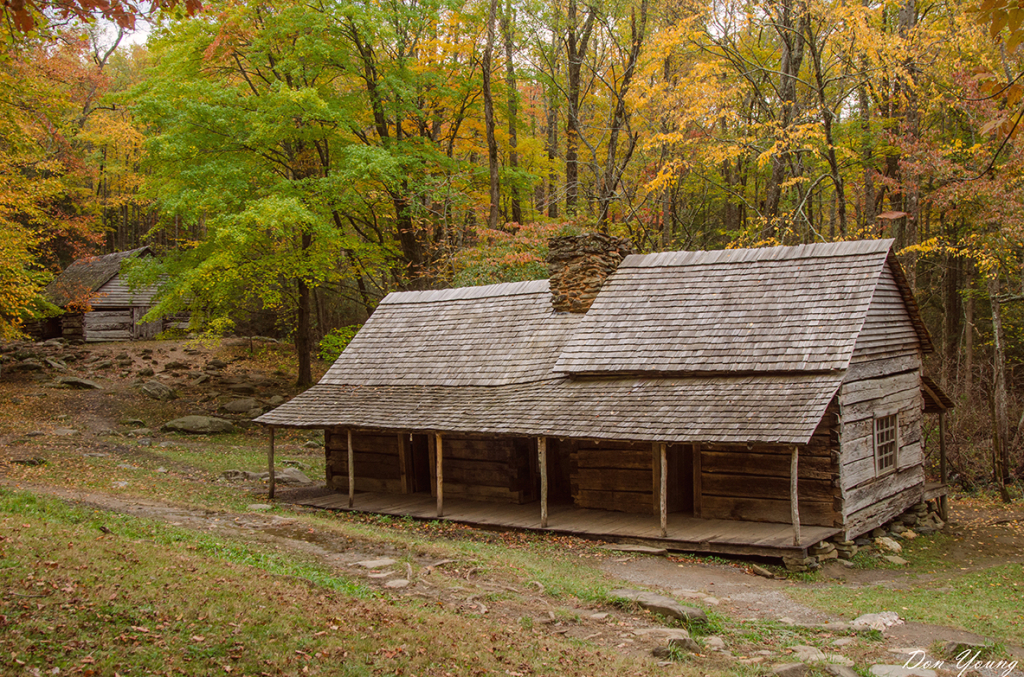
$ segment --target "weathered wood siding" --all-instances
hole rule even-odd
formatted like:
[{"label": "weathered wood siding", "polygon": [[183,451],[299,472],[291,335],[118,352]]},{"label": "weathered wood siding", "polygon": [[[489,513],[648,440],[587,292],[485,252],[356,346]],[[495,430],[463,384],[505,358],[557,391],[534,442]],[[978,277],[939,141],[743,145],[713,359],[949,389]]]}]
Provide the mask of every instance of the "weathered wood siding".
[{"label": "weathered wood siding", "polygon": [[[442,457],[445,496],[521,504],[536,499],[536,442],[527,438],[495,438],[483,436],[455,436],[443,435],[442,440]],[[353,438],[355,490],[388,493],[412,493],[415,487],[414,464],[422,462],[413,456],[413,446],[408,434],[379,434],[355,431]],[[326,434],[327,484],[337,491],[348,491],[347,431],[343,429],[328,429]],[[432,435],[429,452],[431,494],[436,494],[435,446]]]},{"label": "weathered wood siding", "polygon": [[484,436],[442,435],[442,458],[445,496],[519,504],[537,499],[537,461],[536,440],[529,438],[499,438]]},{"label": "weathered wood siding", "polygon": [[862,329],[858,337],[851,360],[851,364],[901,356],[918,355],[920,351],[920,341],[890,266],[886,263],[878,282]]},{"label": "weathered wood siding", "polygon": [[[360,432],[352,434],[353,443],[355,475],[355,487],[357,491],[365,491],[391,493],[405,493],[401,475],[399,452],[400,443],[398,434],[375,434]],[[327,429],[325,438],[328,460],[326,473],[328,486],[339,491],[348,491],[348,481],[347,431],[343,429]]]},{"label": "weathered wood siding", "polygon": [[[701,444],[699,454],[699,483],[698,514],[705,518],[787,523],[791,521],[790,490],[790,470],[792,446],[759,444],[747,445]],[[798,493],[801,524],[820,526],[839,526],[842,517],[841,494],[838,486],[839,468],[839,439],[838,404],[832,403],[808,445],[800,447],[798,466]]]},{"label": "weathered wood siding", "polygon": [[[602,442],[581,440],[572,440],[570,455],[570,485],[573,502],[577,507],[602,509],[633,513],[657,513],[660,509],[659,495],[660,487],[660,458],[655,446],[650,443],[617,441]],[[690,445],[669,445],[667,449],[667,507],[670,512],[690,511],[692,504],[692,461],[690,455]]]},{"label": "weathered wood siding", "polygon": [[[839,392],[841,421],[843,525],[848,538],[855,537],[883,524],[920,500],[924,485],[922,442],[923,397],[921,393],[921,357],[915,354],[860,363],[851,367]],[[894,413],[898,415],[897,455],[895,469],[880,476],[876,473],[874,443],[874,417]]]},{"label": "weathered wood siding", "polygon": [[94,308],[122,308],[138,306],[148,307],[153,305],[153,299],[158,289],[154,286],[145,287],[132,291],[120,275],[116,275],[97,290],[96,294],[90,301],[90,305]]},{"label": "weathered wood siding", "polygon": [[66,313],[60,317],[61,331],[61,336],[67,340],[73,342],[79,342],[84,341],[84,315],[81,313]]}]

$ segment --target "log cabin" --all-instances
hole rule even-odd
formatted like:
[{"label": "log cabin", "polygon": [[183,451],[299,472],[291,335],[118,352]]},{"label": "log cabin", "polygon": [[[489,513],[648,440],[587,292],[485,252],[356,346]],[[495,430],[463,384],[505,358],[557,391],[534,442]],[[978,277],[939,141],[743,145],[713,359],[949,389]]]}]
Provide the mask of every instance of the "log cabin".
[{"label": "log cabin", "polygon": [[122,265],[131,258],[154,255],[149,247],[77,259],[45,288],[44,294],[51,303],[63,309],[64,313],[41,330],[42,338],[62,337],[70,341],[81,342],[123,341],[153,338],[165,328],[177,325],[171,321],[141,322],[142,317],[153,307],[157,286],[151,286],[135,289],[131,288],[122,275]]},{"label": "log cabin", "polygon": [[934,349],[890,240],[716,251],[628,254],[628,242],[600,234],[552,240],[548,280],[389,294],[318,384],[256,420],[270,428],[272,466],[275,427],[324,428],[327,486],[339,492],[313,505],[569,532],[608,538],[656,541],[680,550],[796,557],[826,538],[851,540],[892,519],[924,499],[941,496],[945,487],[926,485],[921,420],[927,402],[946,397],[922,377],[922,356]]}]

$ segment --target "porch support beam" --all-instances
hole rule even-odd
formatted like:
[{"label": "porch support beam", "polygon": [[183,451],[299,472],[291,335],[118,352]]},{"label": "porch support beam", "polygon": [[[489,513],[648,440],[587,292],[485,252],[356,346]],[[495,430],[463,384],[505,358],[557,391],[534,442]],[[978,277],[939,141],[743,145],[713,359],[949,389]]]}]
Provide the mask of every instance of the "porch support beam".
[{"label": "porch support beam", "polygon": [[[948,493],[948,471],[947,462],[946,433],[945,412],[940,410],[938,414],[939,423],[940,479],[944,488]],[[948,504],[946,492],[939,499],[939,510],[943,521],[948,521]]]},{"label": "porch support beam", "polygon": [[436,449],[436,478],[437,518],[443,517],[443,474],[442,451],[442,435],[436,432],[435,437],[436,441],[435,445]]},{"label": "porch support beam", "polygon": [[354,460],[354,449],[352,439],[352,432],[350,428],[347,432],[347,455],[348,477],[348,506],[351,510],[354,505],[354,491],[355,483]]},{"label": "porch support beam", "polygon": [[659,443],[660,469],[659,495],[660,507],[660,528],[662,537],[667,537],[668,516],[667,503],[667,477],[668,473],[667,462],[667,443]]},{"label": "porch support beam", "polygon": [[792,449],[791,462],[790,485],[791,515],[791,519],[793,530],[793,544],[798,547],[801,542],[801,533],[798,498],[798,467],[799,447],[795,446]]},{"label": "porch support beam", "polygon": [[542,436],[538,438],[538,462],[540,474],[540,493],[541,515],[541,528],[547,528],[548,524],[548,487],[547,458],[546,437]]},{"label": "porch support beam", "polygon": [[274,467],[275,463],[275,427],[269,427],[268,465],[268,497],[272,500],[275,496],[275,471]]}]

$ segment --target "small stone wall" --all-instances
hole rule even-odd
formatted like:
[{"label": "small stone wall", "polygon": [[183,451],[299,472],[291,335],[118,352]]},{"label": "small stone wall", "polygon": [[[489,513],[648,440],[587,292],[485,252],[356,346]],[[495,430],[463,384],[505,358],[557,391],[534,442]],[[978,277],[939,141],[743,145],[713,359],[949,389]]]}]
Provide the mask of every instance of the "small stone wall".
[{"label": "small stone wall", "polygon": [[549,253],[547,259],[553,308],[557,311],[579,313],[586,313],[607,277],[615,271],[621,261],[632,252],[632,246],[627,239],[596,233],[577,236],[557,237],[549,240]]}]

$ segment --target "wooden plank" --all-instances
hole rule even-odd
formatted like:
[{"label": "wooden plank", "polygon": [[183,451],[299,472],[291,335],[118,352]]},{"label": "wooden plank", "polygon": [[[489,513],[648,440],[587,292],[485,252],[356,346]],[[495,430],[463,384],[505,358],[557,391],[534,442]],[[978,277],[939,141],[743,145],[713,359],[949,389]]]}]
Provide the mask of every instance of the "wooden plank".
[{"label": "wooden plank", "polygon": [[644,513],[651,514],[653,507],[653,497],[650,493],[585,490],[581,489],[576,499],[576,504],[583,508],[599,508],[611,511],[616,511],[632,513]]},{"label": "wooden plank", "polygon": [[[705,518],[747,521],[754,522],[773,522],[787,525],[791,523],[791,503],[787,497],[780,500],[766,499],[747,499],[732,497],[705,496],[703,500],[703,510]],[[838,526],[838,518],[833,502],[812,502],[804,501],[801,505],[801,525]]]},{"label": "wooden plank", "polygon": [[845,530],[844,540],[850,540],[890,521],[920,501],[924,490],[923,480],[921,483],[907,488],[880,500],[872,502],[856,511],[848,512],[844,520]]},{"label": "wooden plank", "polygon": [[268,465],[268,471],[269,475],[268,482],[268,497],[272,500],[275,496],[276,481],[275,472],[275,427],[269,427]]},{"label": "wooden plank", "polygon": [[667,496],[668,491],[667,482],[668,472],[667,449],[667,444],[662,443],[655,445],[659,448],[660,458],[660,469],[659,478],[660,490],[659,494],[660,510],[660,529],[662,538],[667,536],[668,513]]},{"label": "wooden plank", "polygon": [[922,365],[920,355],[915,351],[909,354],[893,358],[876,359],[853,364],[848,368],[843,382],[851,382],[868,379],[872,379],[887,375],[916,370],[920,370]]},{"label": "wooden plank", "polygon": [[924,484],[924,468],[918,465],[905,470],[890,473],[854,490],[847,492],[844,503],[847,516],[850,516],[871,505],[879,502],[888,497],[902,492],[912,487]]},{"label": "wooden plank", "polygon": [[793,541],[794,545],[799,545],[801,541],[799,505],[798,486],[799,468],[798,464],[799,448],[794,446],[792,452],[790,484],[791,521],[793,530]]},{"label": "wooden plank", "polygon": [[548,524],[548,483],[547,460],[547,452],[546,437],[538,437],[538,464],[540,472],[541,492],[541,528],[547,528]]},{"label": "wooden plank", "polygon": [[353,507],[354,500],[355,482],[354,449],[352,441],[352,430],[347,430],[347,453],[348,475],[348,498],[349,508]]},{"label": "wooden plank", "polygon": [[[704,495],[729,496],[776,499],[786,498],[790,494],[791,476],[785,478],[771,477],[755,477],[748,475],[705,474],[702,480]],[[800,480],[800,499],[805,500],[830,501],[837,493],[831,480],[797,478]]]},{"label": "wooden plank", "polygon": [[397,433],[397,441],[399,449],[399,467],[400,479],[402,486],[402,493],[413,493],[413,466],[411,446],[411,440],[409,440],[406,433]]},{"label": "wooden plank", "polygon": [[692,451],[693,465],[693,511],[694,517],[699,518],[703,516],[702,466],[702,453],[701,445],[698,443],[693,445]]},{"label": "wooden plank", "polygon": [[581,469],[577,476],[580,490],[626,491],[653,494],[651,487],[652,482],[651,475],[651,469],[641,470],[601,469]]},{"label": "wooden plank", "polygon": [[908,390],[920,390],[921,384],[920,371],[913,371],[879,378],[850,382],[844,382],[839,391],[840,402],[845,407],[868,400],[876,400],[892,393]]},{"label": "wooden plank", "polygon": [[[946,443],[946,435],[945,412],[940,411],[938,415],[939,423],[940,478],[941,483],[944,487],[948,486],[947,454]],[[948,521],[948,506],[946,493],[941,495],[939,504],[940,516],[944,521]]]},{"label": "wooden plank", "polygon": [[441,434],[435,434],[436,440],[436,487],[437,509],[436,513],[438,518],[443,517],[443,443]]},{"label": "wooden plank", "polygon": [[[751,475],[759,477],[774,477],[788,479],[790,472],[790,459],[788,455],[750,452],[735,452],[703,451],[702,469],[706,473],[724,473],[732,475]],[[830,455],[802,457],[800,467],[800,480],[813,479],[832,480],[837,470]]]},{"label": "wooden plank", "polygon": [[638,453],[635,449],[587,448],[580,448],[578,460],[579,468],[612,469],[629,469],[644,470],[649,473],[652,468],[650,453]]}]

